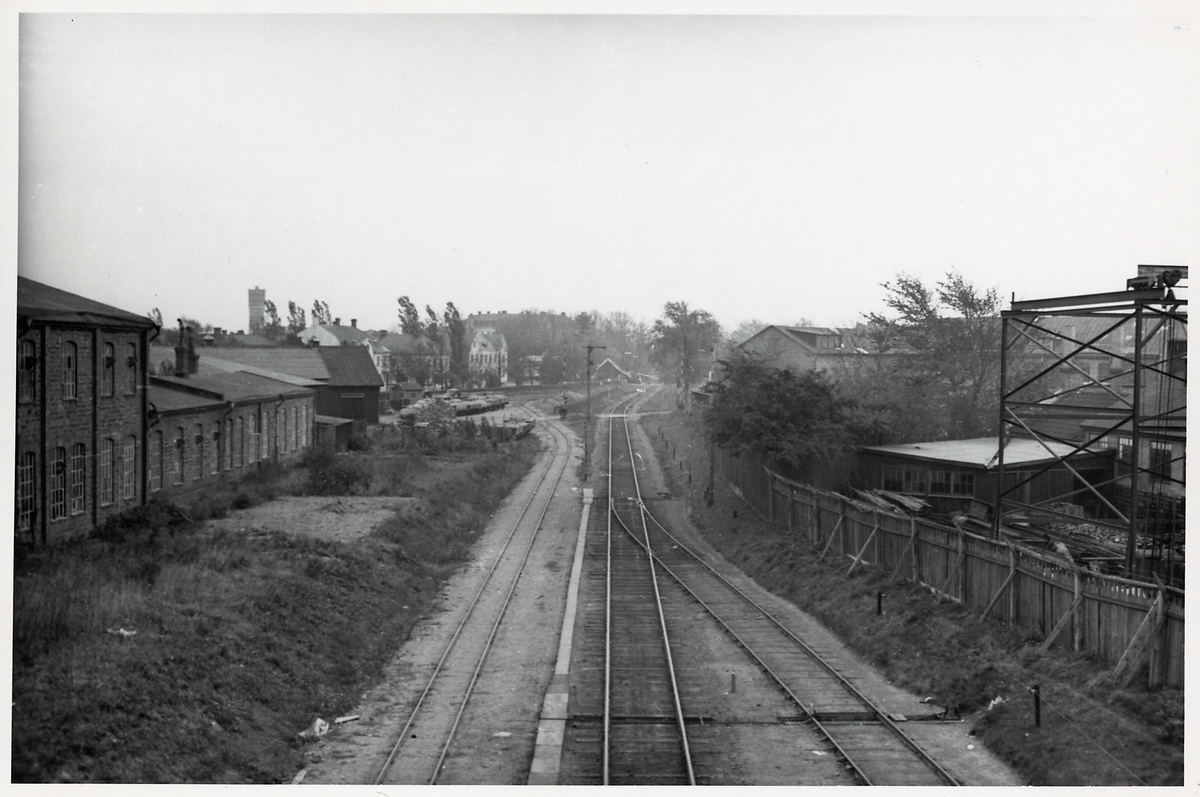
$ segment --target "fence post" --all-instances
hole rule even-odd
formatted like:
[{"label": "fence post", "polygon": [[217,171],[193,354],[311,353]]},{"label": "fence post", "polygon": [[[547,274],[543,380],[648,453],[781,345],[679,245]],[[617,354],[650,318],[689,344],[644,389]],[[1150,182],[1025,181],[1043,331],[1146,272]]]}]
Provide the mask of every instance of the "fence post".
[{"label": "fence post", "polygon": [[768,520],[773,526],[775,521],[774,500],[774,474],[764,469],[767,476]]},{"label": "fence post", "polygon": [[882,561],[880,553],[880,539],[883,534],[877,534],[880,527],[879,511],[875,509],[875,530],[871,533],[876,535],[875,537],[874,556],[876,566],[882,565]]},{"label": "fence post", "polygon": [[912,556],[912,566],[913,580],[914,584],[921,584],[919,556],[919,537],[917,521],[915,517],[910,517],[912,548],[911,554]]},{"label": "fence post", "polygon": [[1018,573],[1018,560],[1015,548],[1010,541],[1009,546],[1010,569],[1012,582],[1010,586],[1008,597],[1008,622],[1010,625],[1016,622],[1016,607],[1017,585],[1015,578]]},{"label": "fence post", "polygon": [[1071,619],[1073,627],[1073,648],[1075,652],[1081,651],[1083,626],[1081,614],[1083,609],[1082,598],[1082,576],[1081,569],[1072,562],[1074,579],[1074,595],[1071,610]]}]

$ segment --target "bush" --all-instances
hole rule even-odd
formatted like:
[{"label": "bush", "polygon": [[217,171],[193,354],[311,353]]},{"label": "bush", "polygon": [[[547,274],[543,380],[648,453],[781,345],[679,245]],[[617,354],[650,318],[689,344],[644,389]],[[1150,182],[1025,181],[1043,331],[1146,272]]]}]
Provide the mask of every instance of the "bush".
[{"label": "bush", "polygon": [[311,495],[361,495],[366,493],[372,481],[372,467],[370,462],[356,456],[338,455],[327,452],[325,456],[314,457],[309,466],[309,472],[305,491]]}]

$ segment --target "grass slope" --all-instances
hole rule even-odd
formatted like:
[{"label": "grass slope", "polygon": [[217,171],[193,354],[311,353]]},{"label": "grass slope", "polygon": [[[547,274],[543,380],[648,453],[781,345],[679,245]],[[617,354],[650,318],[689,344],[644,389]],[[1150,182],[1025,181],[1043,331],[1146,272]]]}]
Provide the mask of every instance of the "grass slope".
[{"label": "grass slope", "polygon": [[[822,621],[858,653],[882,669],[889,680],[915,693],[934,696],[939,705],[959,704],[963,711],[977,712],[969,718],[982,741],[1034,785],[1183,785],[1183,690],[1088,686],[1088,681],[1110,668],[1088,656],[1055,650],[1043,653],[1036,648],[1040,640],[1025,630],[969,614],[951,602],[940,602],[926,589],[870,567],[859,567],[852,576],[818,560],[819,550],[758,518],[718,477],[715,504],[708,509],[702,497],[709,469],[698,409],[692,418],[680,412],[648,417],[643,421],[672,482],[671,493],[688,497],[692,522],[720,553],[770,591],[784,597]],[[1030,687],[1039,684],[1042,698],[1041,727],[1035,727]],[[669,410],[673,401],[666,390],[653,398],[648,410]],[[884,592],[884,615],[876,616],[877,593]],[[997,696],[1007,701],[988,711],[985,706]]]},{"label": "grass slope", "polygon": [[[16,562],[14,595],[12,781],[286,783],[303,765],[303,745],[295,736],[317,717],[330,720],[352,708],[436,595],[439,584],[465,560],[491,512],[531,466],[540,444],[531,437],[491,450],[437,459],[416,453],[402,465],[393,451],[382,466],[368,455],[354,459],[374,493],[422,496],[426,510],[420,515],[398,514],[370,535],[351,543],[301,538],[278,532],[213,533],[193,519],[268,498],[279,490],[279,473],[207,498],[203,507],[189,508],[190,520],[169,505],[153,504],[106,528],[99,536],[64,548],[28,553]],[[345,465],[330,458],[320,462],[300,491],[332,492]]]}]

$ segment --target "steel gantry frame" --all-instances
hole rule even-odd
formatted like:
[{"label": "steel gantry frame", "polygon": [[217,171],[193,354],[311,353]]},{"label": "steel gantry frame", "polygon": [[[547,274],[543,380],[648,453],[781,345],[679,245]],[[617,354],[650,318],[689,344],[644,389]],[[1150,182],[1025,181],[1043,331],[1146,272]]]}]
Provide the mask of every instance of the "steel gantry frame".
[{"label": "steel gantry frame", "polygon": [[[1126,291],[1012,302],[1010,310],[1002,311],[1002,349],[996,496],[993,511],[993,531],[998,537],[1005,513],[1014,511],[1078,522],[1079,516],[1047,506],[1081,497],[1088,499],[1101,517],[1089,517],[1085,522],[1126,532],[1124,571],[1133,573],[1139,535],[1167,552],[1168,565],[1182,527],[1185,483],[1187,301],[1176,297],[1173,287],[1188,271],[1178,266],[1139,266],[1139,277],[1128,280]],[[1048,453],[1047,462],[1034,470],[1020,472],[1006,483],[1004,449],[1013,435],[1036,440]],[[1074,489],[1035,501],[1017,499],[1035,479],[1054,468],[1065,468],[1073,477]],[[1115,466],[1102,478],[1076,465],[1109,446],[1115,436],[1118,450]],[[1114,494],[1129,479],[1128,509]]]}]

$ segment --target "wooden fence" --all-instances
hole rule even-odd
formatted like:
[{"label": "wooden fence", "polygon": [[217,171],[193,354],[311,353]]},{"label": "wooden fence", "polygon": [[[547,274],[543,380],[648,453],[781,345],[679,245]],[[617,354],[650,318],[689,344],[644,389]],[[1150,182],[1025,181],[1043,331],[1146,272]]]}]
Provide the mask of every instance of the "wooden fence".
[{"label": "wooden fence", "polygon": [[1095,573],[1079,567],[1068,558],[899,513],[890,513],[830,492],[818,490],[784,478],[766,467],[764,459],[750,455],[735,457],[718,450],[718,470],[742,500],[767,519],[808,540],[824,560],[843,563],[848,574],[867,566],[883,567],[978,612],[1040,633],[1043,649],[1053,646],[1089,652],[1114,666],[1108,677],[1128,684],[1147,664],[1148,685],[1184,686],[1184,591]]}]

